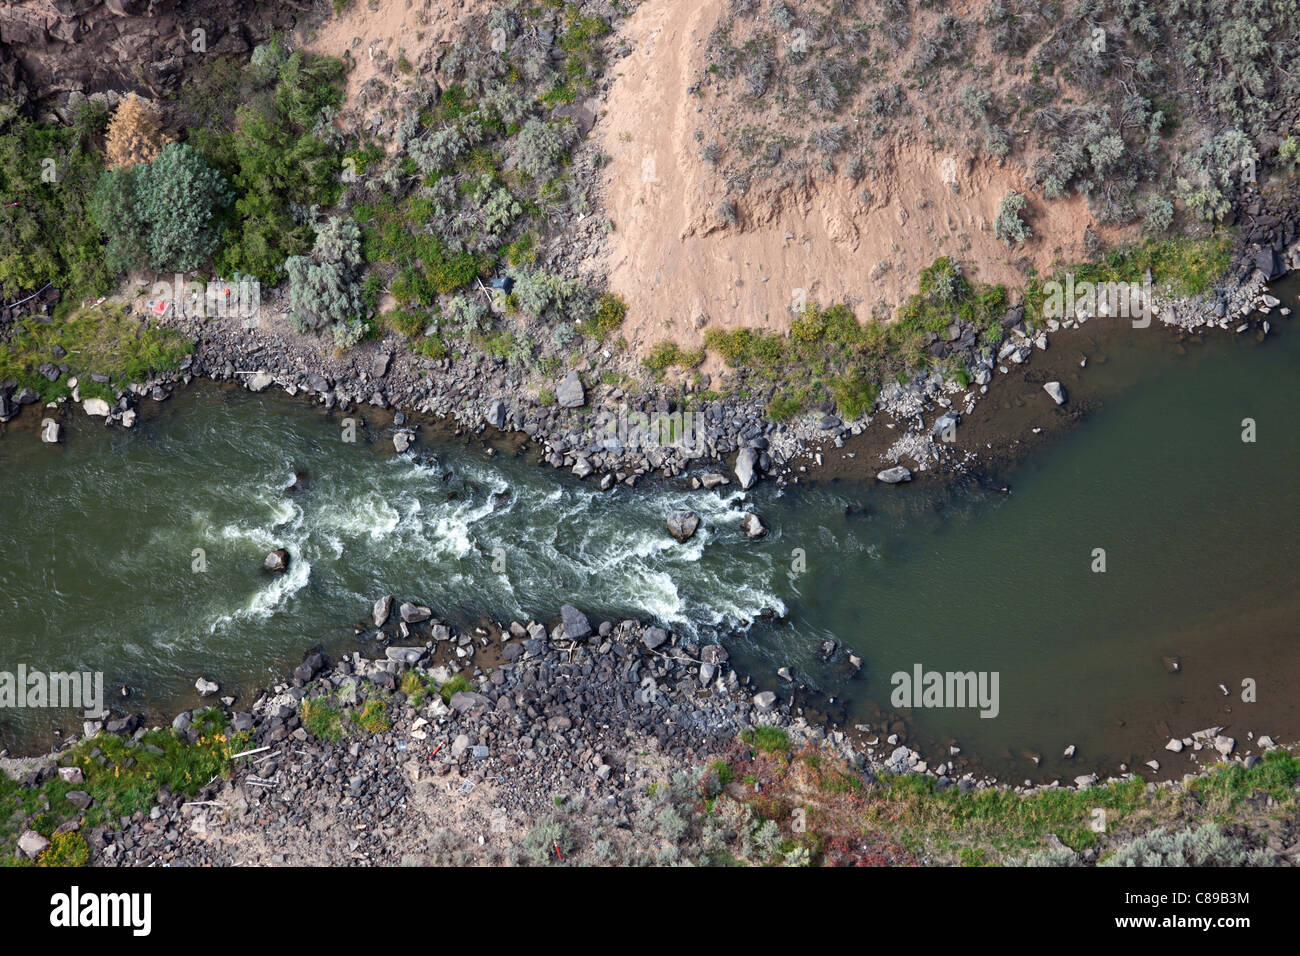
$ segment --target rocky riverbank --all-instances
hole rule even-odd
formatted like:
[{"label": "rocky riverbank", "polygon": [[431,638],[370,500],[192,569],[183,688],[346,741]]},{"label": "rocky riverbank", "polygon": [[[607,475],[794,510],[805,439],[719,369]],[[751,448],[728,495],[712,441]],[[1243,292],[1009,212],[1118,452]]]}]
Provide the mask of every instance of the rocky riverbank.
[{"label": "rocky riverbank", "polygon": [[[346,655],[333,663],[310,651],[289,678],[244,701],[222,696],[219,682],[201,678],[196,688],[220,709],[203,706],[176,715],[170,730],[192,745],[203,745],[218,730],[241,748],[231,755],[231,779],[214,779],[186,794],[162,788],[154,806],[83,828],[94,862],[105,865],[368,864],[490,861],[541,862],[553,851],[537,834],[538,822],[560,810],[612,847],[661,842],[654,821],[670,788],[693,795],[720,755],[735,761],[737,740],[757,743],[777,732],[784,747],[823,755],[871,781],[916,774],[963,795],[1007,787],[962,767],[959,747],[929,762],[898,739],[862,725],[845,730],[805,720],[802,702],[760,690],[730,666],[728,651],[635,620],[594,622],[578,609],[565,605],[551,628],[535,621],[460,630],[434,618],[425,606],[385,596],[375,603],[372,621],[382,656]],[[71,737],[59,752],[43,758],[6,759],[3,766],[29,791],[57,781],[62,833],[77,832],[96,806],[85,776],[108,766],[103,732],[121,738],[130,749],[160,751],[139,714],[85,722],[85,744]],[[1190,735],[1187,746],[1251,769],[1261,760],[1247,748],[1274,749],[1267,737],[1238,745],[1212,729]],[[50,845],[47,836],[26,828],[18,842],[20,856],[36,857]],[[1180,791],[1195,781],[1145,783],[1130,772],[1108,783]],[[1063,785],[1080,792],[1103,783],[1093,773]],[[1056,783],[1013,789],[1024,798],[1063,786]]]},{"label": "rocky riverbank", "polygon": [[[195,341],[195,349],[175,371],[127,387],[113,404],[94,399],[81,403],[86,414],[102,416],[109,427],[132,427],[138,419],[141,400],[165,401],[172,391],[199,378],[235,383],[257,393],[273,387],[304,396],[342,415],[381,410],[393,415],[399,453],[415,444],[417,426],[406,418],[423,414],[445,422],[457,432],[514,434],[536,444],[540,461],[611,488],[617,481],[631,486],[644,477],[674,477],[720,466],[726,459],[743,489],[766,475],[778,484],[814,476],[836,448],[854,447],[852,471],[874,474],[890,483],[930,474],[945,478],[980,470],[991,443],[966,440],[960,425],[1001,375],[1029,366],[1057,333],[1078,329],[1089,321],[1129,321],[1077,310],[1063,321],[1049,320],[1040,328],[1026,322],[1023,306],[1009,308],[1003,323],[1008,335],[996,352],[969,350],[967,385],[934,371],[883,388],[873,413],[847,422],[828,412],[789,423],[773,423],[757,401],[723,397],[683,412],[683,397],[652,387],[643,392],[587,383],[574,371],[555,382],[556,404],[542,404],[527,395],[520,373],[502,360],[479,354],[432,360],[411,353],[396,334],[341,354],[324,353],[317,340],[293,333],[272,299],[263,312],[277,316],[249,324],[238,318],[179,314],[166,321]],[[1245,279],[1236,278],[1243,265],[1212,292],[1192,299],[1151,296],[1151,313],[1163,326],[1189,335],[1212,330],[1265,333],[1290,311],[1266,292],[1267,274],[1300,268],[1300,242],[1292,242],[1283,254],[1255,250]],[[0,422],[35,400],[29,389],[0,392]],[[1055,383],[1058,390],[1057,405],[1068,405],[1071,397]],[[659,420],[662,433],[644,426]]]}]

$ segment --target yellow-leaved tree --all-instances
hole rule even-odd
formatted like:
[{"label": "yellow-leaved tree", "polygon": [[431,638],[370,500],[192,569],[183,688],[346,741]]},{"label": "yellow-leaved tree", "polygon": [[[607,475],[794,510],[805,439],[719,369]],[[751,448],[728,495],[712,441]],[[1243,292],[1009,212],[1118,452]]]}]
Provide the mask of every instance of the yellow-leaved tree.
[{"label": "yellow-leaved tree", "polygon": [[131,92],[121,101],[108,125],[106,140],[106,158],[110,168],[125,169],[140,163],[151,162],[165,145],[173,139],[162,130],[162,114],[158,107],[150,101]]}]

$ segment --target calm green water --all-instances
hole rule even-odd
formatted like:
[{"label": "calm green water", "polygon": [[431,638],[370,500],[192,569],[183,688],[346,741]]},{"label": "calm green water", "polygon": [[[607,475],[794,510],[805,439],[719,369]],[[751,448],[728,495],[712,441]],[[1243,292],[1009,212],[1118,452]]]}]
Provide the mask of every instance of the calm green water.
[{"label": "calm green water", "polygon": [[[740,532],[739,492],[687,492],[664,486],[605,492],[519,458],[489,457],[477,445],[419,443],[436,461],[394,458],[389,440],[345,444],[337,420],[297,399],[192,387],[127,434],[72,416],[63,446],[42,446],[32,429],[0,437],[0,669],[102,670],[107,684],[134,688],[133,708],[193,706],[193,681],[203,674],[242,694],[285,672],[311,644],[337,651],[358,647],[353,628],[380,593],[420,599],[453,620],[551,615],[567,600],[599,616],[649,616],[703,637],[720,632],[741,662],[774,689],[781,664],[836,698],[833,714],[878,726],[893,672],[913,669],[998,671],[1000,714],[981,720],[974,710],[934,709],[906,713],[906,739],[939,757],[950,740],[998,775],[1038,778],[1147,757],[1167,739],[1213,723],[1294,740],[1300,733],[1293,692],[1300,675],[1296,550],[1300,442],[1292,417],[1300,334],[1282,318],[1267,345],[1219,334],[1181,356],[1172,337],[1149,331],[1113,340],[1073,386],[1105,401],[1091,420],[1004,476],[1013,492],[837,483],[779,493],[761,483],[752,500],[774,533],[754,544]],[[78,729],[75,712],[0,711],[0,746],[44,746],[55,728]],[[866,663],[858,678],[816,661],[816,645],[827,636],[854,650]],[[662,528],[666,513],[684,504],[705,518],[698,537],[680,546]],[[1225,716],[1220,681],[1235,689],[1243,676],[1258,680],[1259,700]],[[293,555],[289,573],[273,579],[259,570],[266,551],[283,546]],[[1241,442],[1242,418],[1256,418],[1260,440]],[[1079,759],[1066,765],[1055,758],[1068,742],[1079,746]],[[1170,676],[1160,662],[1163,655],[1178,655],[1184,671]],[[1106,574],[1090,571],[1094,548],[1106,549]],[[806,571],[791,570],[796,548],[806,557]],[[194,549],[202,549],[207,570],[194,572]],[[290,488],[301,470],[309,474],[304,490]],[[1047,758],[1036,773],[1025,751]]]}]

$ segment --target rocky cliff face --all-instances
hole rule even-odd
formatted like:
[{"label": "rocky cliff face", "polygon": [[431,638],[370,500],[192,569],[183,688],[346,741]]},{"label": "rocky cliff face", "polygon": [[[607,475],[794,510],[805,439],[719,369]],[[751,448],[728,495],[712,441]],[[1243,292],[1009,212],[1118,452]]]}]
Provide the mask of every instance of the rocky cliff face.
[{"label": "rocky cliff face", "polygon": [[0,0],[0,98],[12,99],[46,117],[51,113],[65,119],[87,96],[132,90],[152,96],[177,85],[185,70],[193,67],[207,57],[243,53],[275,32],[291,30],[302,11],[286,4],[243,3],[227,0]]}]

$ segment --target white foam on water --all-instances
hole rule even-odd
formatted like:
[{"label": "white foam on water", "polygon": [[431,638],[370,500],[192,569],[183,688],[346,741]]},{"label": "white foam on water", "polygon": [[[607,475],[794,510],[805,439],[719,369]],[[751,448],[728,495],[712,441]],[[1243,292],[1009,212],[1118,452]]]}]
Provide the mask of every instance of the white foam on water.
[{"label": "white foam on water", "polygon": [[309,583],[312,563],[299,553],[291,551],[288,570],[273,577],[269,583],[255,592],[244,606],[232,612],[218,615],[208,627],[210,634],[227,625],[237,622],[268,619],[285,606],[289,600]]},{"label": "white foam on water", "polygon": [[344,540],[369,539],[373,541],[381,541],[389,537],[400,524],[402,516],[385,498],[376,493],[370,493],[346,503],[336,502],[322,502],[314,511],[314,526],[320,530],[336,535]]}]

